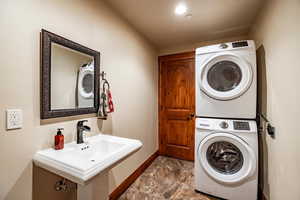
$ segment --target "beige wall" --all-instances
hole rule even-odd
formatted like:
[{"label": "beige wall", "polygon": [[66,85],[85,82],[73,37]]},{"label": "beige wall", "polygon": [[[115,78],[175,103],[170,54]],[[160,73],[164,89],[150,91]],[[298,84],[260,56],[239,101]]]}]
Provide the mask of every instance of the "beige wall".
[{"label": "beige wall", "polygon": [[[137,153],[112,170],[110,174],[110,190],[115,188],[145,160],[158,149],[157,138],[157,57],[155,49],[142,37],[100,0],[76,0],[72,1],[50,0],[39,1],[33,0],[20,1],[14,0],[2,0],[0,8],[0,36],[1,40],[0,51],[1,66],[0,70],[0,89],[1,93],[0,106],[0,200],[30,200],[32,195],[32,157],[37,150],[49,147],[53,144],[53,138],[57,128],[61,126],[65,128],[64,134],[67,142],[74,140],[76,120],[41,125],[39,114],[39,83],[40,79],[39,58],[39,33],[42,28],[63,36],[76,42],[101,52],[101,70],[107,71],[107,77],[111,82],[116,112],[106,121],[99,121],[95,117],[89,118],[89,124],[94,132],[102,131],[113,135],[138,139],[142,140],[144,147]],[[5,131],[5,112],[6,108],[19,108],[23,110],[24,124],[23,129],[10,131]]]},{"label": "beige wall", "polygon": [[300,142],[299,125],[299,120],[300,110],[299,101],[300,97],[299,82],[300,67],[299,63],[300,51],[300,28],[299,24],[300,14],[300,0],[269,0],[256,21],[256,23],[252,30],[251,36],[256,40],[258,49],[259,63],[259,67],[266,68],[260,70],[264,73],[260,75],[261,87],[259,93],[262,96],[260,100],[263,110],[276,128],[276,137],[274,140],[264,133],[263,138],[264,148],[264,192],[269,200],[300,199],[300,175],[299,171],[300,163],[300,153],[299,146]]}]

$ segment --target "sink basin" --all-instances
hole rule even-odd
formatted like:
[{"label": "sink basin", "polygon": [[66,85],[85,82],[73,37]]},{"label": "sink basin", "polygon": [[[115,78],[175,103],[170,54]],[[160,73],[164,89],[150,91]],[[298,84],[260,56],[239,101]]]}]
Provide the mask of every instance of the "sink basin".
[{"label": "sink basin", "polygon": [[130,155],[137,151],[142,147],[142,143],[138,140],[124,138],[102,134],[98,134],[98,135],[87,138],[85,144],[76,144],[76,142],[72,142],[65,145],[64,149],[60,150],[55,150],[51,148],[39,151],[35,154],[33,160],[36,165],[47,170],[66,178],[76,183],[83,185],[88,181],[101,172],[111,169],[115,165]]}]

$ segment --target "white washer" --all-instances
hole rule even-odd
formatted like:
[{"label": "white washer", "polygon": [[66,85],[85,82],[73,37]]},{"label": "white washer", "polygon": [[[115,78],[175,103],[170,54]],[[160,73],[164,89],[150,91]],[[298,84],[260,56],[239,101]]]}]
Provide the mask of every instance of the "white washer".
[{"label": "white washer", "polygon": [[89,107],[93,107],[94,105],[94,62],[92,62],[87,65],[80,67],[78,75],[78,100],[78,107],[83,108]]},{"label": "white washer", "polygon": [[230,200],[257,200],[258,174],[258,144],[257,127],[255,121],[241,120],[230,120],[203,118],[196,118],[195,153],[195,183],[197,191]]},{"label": "white washer", "polygon": [[244,41],[226,43],[198,48],[196,50],[196,116],[201,117],[232,118],[254,119],[256,116],[257,73],[256,64],[256,51],[254,41],[250,40]]}]

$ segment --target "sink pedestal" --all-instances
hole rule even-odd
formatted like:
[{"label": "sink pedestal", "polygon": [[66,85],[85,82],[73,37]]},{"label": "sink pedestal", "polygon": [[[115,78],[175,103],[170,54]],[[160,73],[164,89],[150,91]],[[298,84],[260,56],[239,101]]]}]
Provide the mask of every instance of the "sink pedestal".
[{"label": "sink pedestal", "polygon": [[82,185],[78,184],[77,189],[77,200],[108,200],[109,198],[109,174],[108,172],[104,172],[96,176],[85,185]]}]

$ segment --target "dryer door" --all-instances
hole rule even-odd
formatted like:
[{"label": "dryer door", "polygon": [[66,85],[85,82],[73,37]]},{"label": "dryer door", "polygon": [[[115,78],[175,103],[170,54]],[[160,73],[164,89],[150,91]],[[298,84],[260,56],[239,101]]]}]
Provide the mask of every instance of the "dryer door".
[{"label": "dryer door", "polygon": [[217,181],[228,184],[232,184],[241,182],[245,180],[249,177],[253,175],[256,169],[256,165],[257,161],[253,150],[249,146],[248,144],[238,137],[234,135],[227,133],[213,133],[204,138],[200,143],[198,150],[198,154],[200,165],[203,169],[209,176]]},{"label": "dryer door", "polygon": [[209,59],[202,67],[199,82],[201,90],[205,93],[212,98],[219,100],[229,100],[234,99],[239,97],[246,92],[249,88],[252,82],[253,76],[252,68],[250,64],[244,59],[234,54],[230,53],[220,53]]},{"label": "dryer door", "polygon": [[79,81],[78,88],[80,96],[86,99],[93,99],[94,97],[94,71],[89,70],[85,70],[80,72],[78,83]]}]

